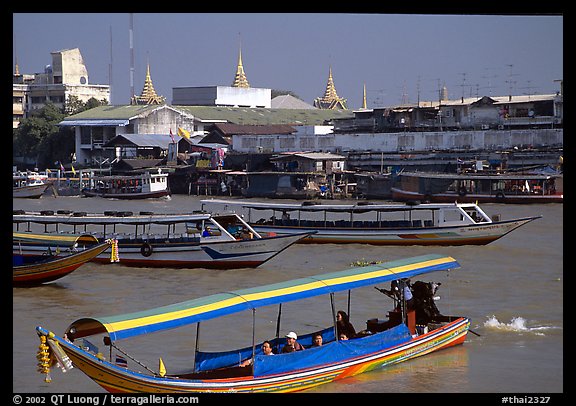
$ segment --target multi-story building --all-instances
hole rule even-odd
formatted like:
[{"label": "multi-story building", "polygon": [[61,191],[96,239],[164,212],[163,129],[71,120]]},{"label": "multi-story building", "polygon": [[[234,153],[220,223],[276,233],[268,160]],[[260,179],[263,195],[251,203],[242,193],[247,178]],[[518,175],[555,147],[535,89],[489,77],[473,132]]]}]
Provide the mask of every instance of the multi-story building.
[{"label": "multi-story building", "polygon": [[51,102],[58,107],[63,108],[70,96],[74,96],[80,101],[85,102],[92,98],[100,101],[104,100],[108,103],[110,99],[110,85],[95,85],[89,83],[88,71],[78,48],[70,49],[51,52],[52,63],[46,66],[43,73],[27,74],[20,74],[18,64],[16,64],[13,76],[13,127],[17,128],[21,119],[28,117],[32,111],[44,107],[47,102]]}]

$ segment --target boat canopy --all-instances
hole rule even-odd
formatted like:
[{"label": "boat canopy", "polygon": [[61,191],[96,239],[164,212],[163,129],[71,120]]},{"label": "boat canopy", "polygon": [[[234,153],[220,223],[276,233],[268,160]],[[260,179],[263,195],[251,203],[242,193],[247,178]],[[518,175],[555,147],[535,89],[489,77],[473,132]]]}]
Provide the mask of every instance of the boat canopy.
[{"label": "boat canopy", "polygon": [[355,204],[323,204],[315,202],[289,203],[275,203],[255,202],[214,199],[200,200],[203,205],[219,204],[230,206],[240,206],[244,208],[259,210],[299,211],[318,212],[353,212],[357,213],[379,211],[387,211],[392,212],[422,210],[438,210],[456,206],[464,208],[477,208],[477,205],[472,203],[452,203],[430,204],[373,204],[369,202],[363,202]]},{"label": "boat canopy", "polygon": [[83,318],[72,323],[67,330],[68,337],[74,339],[96,334],[108,333],[112,341],[124,339],[140,335],[167,330],[247,310],[269,305],[283,303],[340,291],[348,290],[427,273],[458,268],[459,264],[454,258],[435,254],[407,258],[374,265],[352,268],[347,270],[323,274],[257,287],[216,294],[149,310],[111,317]]},{"label": "boat canopy", "polygon": [[69,246],[71,247],[78,243],[79,244],[85,243],[91,244],[98,243],[98,239],[94,236],[89,234],[65,234],[43,233],[31,233],[27,232],[23,233],[17,232],[13,232],[13,242],[16,243],[20,242],[23,243],[40,243],[47,246],[55,245],[60,246]]},{"label": "boat canopy", "polygon": [[98,224],[102,225],[113,224],[131,224],[136,225],[147,224],[170,224],[190,222],[206,220],[212,217],[209,213],[199,214],[153,214],[131,215],[127,216],[115,215],[93,214],[89,213],[81,216],[76,216],[73,214],[43,215],[39,213],[29,213],[25,214],[13,214],[13,223],[23,223],[28,222],[40,224]]}]

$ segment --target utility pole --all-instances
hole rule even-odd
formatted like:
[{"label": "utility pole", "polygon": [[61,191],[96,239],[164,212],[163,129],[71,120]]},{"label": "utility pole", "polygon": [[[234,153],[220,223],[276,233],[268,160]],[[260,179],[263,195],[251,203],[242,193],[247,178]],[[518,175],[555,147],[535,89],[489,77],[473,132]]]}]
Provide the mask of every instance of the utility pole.
[{"label": "utility pole", "polygon": [[129,35],[130,57],[130,95],[131,99],[135,96],[134,87],[134,56],[133,33],[133,13],[129,13]]}]

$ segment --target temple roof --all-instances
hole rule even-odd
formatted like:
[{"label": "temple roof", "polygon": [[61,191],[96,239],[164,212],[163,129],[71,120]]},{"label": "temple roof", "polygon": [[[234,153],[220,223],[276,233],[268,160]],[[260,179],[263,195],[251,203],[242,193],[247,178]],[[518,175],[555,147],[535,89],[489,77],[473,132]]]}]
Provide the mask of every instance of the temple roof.
[{"label": "temple roof", "polygon": [[165,97],[157,95],[152,82],[150,72],[150,67],[148,63],[147,67],[147,71],[144,86],[142,92],[140,96],[133,96],[131,100],[131,105],[156,104],[161,104],[165,103]]},{"label": "temple roof", "polygon": [[314,106],[320,109],[347,109],[346,104],[346,99],[340,98],[337,94],[333,80],[331,66],[329,69],[329,75],[324,96],[321,98],[316,98],[314,102]]},{"label": "temple roof", "polygon": [[243,68],[242,61],[242,57],[241,50],[240,48],[239,55],[237,69],[232,87],[234,87],[249,88],[250,86]]}]

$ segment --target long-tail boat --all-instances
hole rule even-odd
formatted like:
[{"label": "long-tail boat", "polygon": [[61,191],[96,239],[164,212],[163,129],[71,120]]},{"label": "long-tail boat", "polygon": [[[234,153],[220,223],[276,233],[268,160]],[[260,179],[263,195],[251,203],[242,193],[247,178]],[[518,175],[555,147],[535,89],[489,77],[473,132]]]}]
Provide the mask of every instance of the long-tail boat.
[{"label": "long-tail boat", "polygon": [[[41,341],[38,357],[40,369],[50,381],[50,366],[56,362],[65,370],[76,367],[104,389],[111,392],[288,392],[297,391],[405,361],[463,343],[469,330],[470,320],[466,317],[442,315],[431,302],[435,293],[434,284],[417,281],[425,289],[414,290],[413,307],[408,306],[408,296],[400,295],[396,306],[385,319],[371,318],[366,321],[367,328],[348,340],[342,340],[336,334],[335,293],[348,291],[349,299],[352,290],[396,280],[399,286],[409,286],[406,279],[436,271],[447,271],[460,267],[453,257],[431,254],[301,278],[273,284],[215,294],[145,311],[107,317],[84,317],[72,322],[61,336],[41,326],[35,329]],[[272,305],[278,305],[277,324],[258,324],[274,339],[268,340],[276,347],[284,346],[286,339],[279,334],[282,304],[321,295],[328,297],[326,311],[331,307],[332,319],[326,317],[326,326],[297,338],[305,350],[286,353],[279,351],[272,356],[262,354],[262,342],[256,339],[257,314],[268,319]],[[217,352],[200,352],[200,323],[247,311],[253,321],[251,346]],[[138,357],[133,357],[128,347],[129,338],[139,342],[149,335],[196,324],[195,344],[187,353],[191,356],[189,368],[176,371],[162,361],[170,347],[161,341],[155,347],[145,346],[149,357],[158,357],[157,369]],[[239,326],[228,322],[218,334],[218,343],[223,346],[230,343],[231,334],[237,334]],[[324,343],[321,347],[309,347],[313,333],[321,331]],[[303,305],[301,310],[304,314],[321,311]],[[100,350],[96,340],[100,338],[108,350]],[[366,301],[366,295],[360,290],[359,298]],[[246,359],[252,359],[250,365],[244,367]],[[186,333],[187,340],[192,338]]]}]

